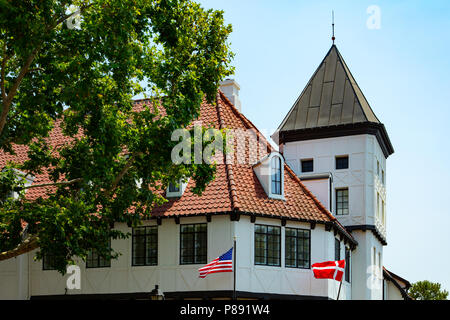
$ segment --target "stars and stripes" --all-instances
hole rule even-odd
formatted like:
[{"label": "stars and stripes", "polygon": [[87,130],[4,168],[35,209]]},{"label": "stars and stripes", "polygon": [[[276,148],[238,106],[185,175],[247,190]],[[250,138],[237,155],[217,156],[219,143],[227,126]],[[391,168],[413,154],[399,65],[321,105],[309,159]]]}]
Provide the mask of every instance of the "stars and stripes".
[{"label": "stars and stripes", "polygon": [[345,260],[340,260],[338,261],[328,261],[320,263],[316,263],[311,266],[315,278],[324,279],[333,279],[340,282],[342,281],[343,276],[345,269]]},{"label": "stars and stripes", "polygon": [[233,270],[233,248],[231,248],[231,249],[219,257],[215,259],[214,260],[203,267],[199,269],[199,277],[201,278],[205,278],[208,274],[212,273],[227,272],[232,272]]}]

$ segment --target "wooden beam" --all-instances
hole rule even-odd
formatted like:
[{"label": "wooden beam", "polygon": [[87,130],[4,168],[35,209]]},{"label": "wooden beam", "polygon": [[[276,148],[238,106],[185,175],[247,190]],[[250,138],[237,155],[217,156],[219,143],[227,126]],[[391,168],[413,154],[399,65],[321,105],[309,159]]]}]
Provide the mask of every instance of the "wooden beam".
[{"label": "wooden beam", "polygon": [[237,212],[232,212],[230,215],[230,220],[233,221],[239,221],[240,219],[240,214]]}]

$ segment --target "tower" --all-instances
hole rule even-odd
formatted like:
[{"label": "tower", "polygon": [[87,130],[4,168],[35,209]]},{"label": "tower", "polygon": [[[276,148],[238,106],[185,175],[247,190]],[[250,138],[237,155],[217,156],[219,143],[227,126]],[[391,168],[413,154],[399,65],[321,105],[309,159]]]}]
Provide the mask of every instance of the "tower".
[{"label": "tower", "polygon": [[382,299],[382,285],[383,247],[386,243],[386,160],[394,151],[385,127],[376,116],[355,80],[334,43],[294,104],[272,137],[279,146],[286,162],[296,173],[316,196],[353,235],[358,242],[358,246],[350,253],[352,294],[352,299]]}]

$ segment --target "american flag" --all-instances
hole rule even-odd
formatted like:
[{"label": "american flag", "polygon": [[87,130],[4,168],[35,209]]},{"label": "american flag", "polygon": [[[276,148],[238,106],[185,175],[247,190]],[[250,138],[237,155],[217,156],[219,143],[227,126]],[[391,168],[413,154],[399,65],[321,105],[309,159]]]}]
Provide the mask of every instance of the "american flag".
[{"label": "american flag", "polygon": [[203,267],[199,269],[199,277],[201,278],[205,278],[208,274],[212,273],[227,272],[232,272],[233,270],[233,265],[232,256],[233,248],[231,248],[231,249],[219,257],[215,259],[214,260]]}]

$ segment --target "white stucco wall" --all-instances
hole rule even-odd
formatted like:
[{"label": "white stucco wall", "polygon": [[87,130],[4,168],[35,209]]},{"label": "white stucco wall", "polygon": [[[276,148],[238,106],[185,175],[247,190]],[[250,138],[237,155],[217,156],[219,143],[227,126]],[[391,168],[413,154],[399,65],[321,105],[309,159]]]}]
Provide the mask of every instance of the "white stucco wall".
[{"label": "white stucco wall", "polygon": [[[81,261],[77,264],[81,270],[81,290],[68,290],[66,294],[92,294],[150,292],[157,284],[163,292],[223,290],[233,290],[233,273],[210,274],[205,280],[198,277],[198,268],[204,265],[179,265],[180,226],[172,219],[164,219],[162,225],[158,227],[158,266],[131,266],[131,239],[113,240],[111,244],[122,255],[116,260],[112,260],[109,268],[85,269],[85,263]],[[207,249],[208,263],[232,247],[234,232],[237,236],[237,290],[258,293],[301,295],[336,298],[339,283],[333,280],[314,279],[311,269],[284,268],[284,227],[281,227],[281,267],[259,266],[254,265],[254,225],[248,216],[242,216],[239,222],[230,221],[229,216],[213,216],[207,227],[208,251]],[[27,299],[31,295],[61,295],[66,293],[66,280],[68,276],[62,276],[56,271],[42,270],[42,261],[30,261],[31,282],[28,282],[28,257],[34,254],[25,255],[0,263],[0,299]],[[334,233],[325,231],[323,225],[318,224],[311,232],[311,263],[334,260]],[[340,299],[351,299],[351,284],[344,282],[341,290]],[[256,218],[256,224],[261,224],[281,226],[281,221],[277,219]],[[180,218],[180,224],[199,223],[206,223],[205,217]],[[311,229],[309,224],[288,221],[286,227]],[[131,233],[130,228],[123,224],[119,224],[115,227]],[[145,225],[156,225],[155,221],[145,222]],[[344,258],[344,243],[341,244],[342,254]]]},{"label": "white stucco wall", "polygon": [[[314,170],[311,174],[331,173],[333,178],[332,187],[332,212],[335,212],[336,201],[335,196],[335,190],[339,188],[349,188],[349,215],[336,215],[337,219],[345,226],[366,225],[375,225],[386,238],[386,210],[384,210],[384,220],[382,213],[382,204],[386,205],[386,160],[375,136],[364,134],[359,135],[291,142],[286,143],[283,147],[283,154],[287,162],[296,173],[301,177],[301,159],[314,159]],[[369,231],[354,231],[353,234],[359,245],[353,253],[353,269],[352,273],[353,285],[352,299],[382,299],[381,273],[376,280],[372,277],[372,273],[377,273],[372,256],[375,247],[376,255],[375,266],[382,265],[383,255],[383,247],[379,240]],[[349,168],[335,170],[335,159],[339,156],[349,156]],[[377,213],[377,193],[379,197],[379,213]],[[324,190],[316,194],[323,197]],[[384,170],[384,184],[381,176]],[[379,175],[377,171],[377,163],[379,163]],[[316,192],[313,185],[312,192]]]},{"label": "white stucco wall", "polygon": [[330,180],[328,179],[317,179],[313,180],[304,180],[302,181],[304,185],[308,188],[324,206],[326,208],[330,211]]},{"label": "white stucco wall", "polygon": [[[301,159],[314,159],[314,171],[307,174],[332,173],[333,178],[332,207],[333,213],[335,208],[335,189],[339,188],[348,187],[349,191],[349,208],[350,214],[346,216],[337,216],[340,222],[346,225],[380,224],[383,230],[382,221],[376,221],[376,193],[380,193],[380,199],[386,203],[386,187],[381,181],[381,175],[382,169],[386,173],[386,160],[374,135],[360,135],[292,142],[286,143],[283,147],[283,154],[288,164],[298,176],[302,176],[300,163]],[[349,155],[349,169],[335,170],[335,157]],[[380,178],[376,173],[378,160],[380,164]]]}]

